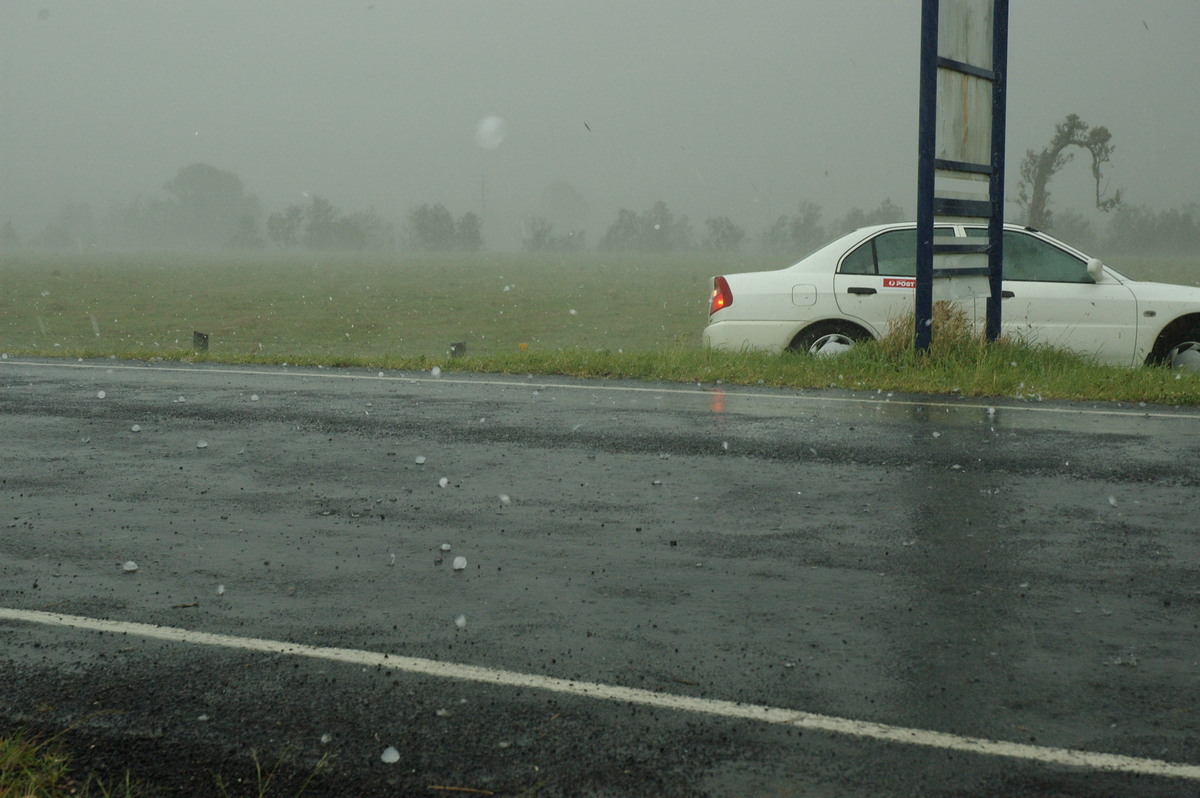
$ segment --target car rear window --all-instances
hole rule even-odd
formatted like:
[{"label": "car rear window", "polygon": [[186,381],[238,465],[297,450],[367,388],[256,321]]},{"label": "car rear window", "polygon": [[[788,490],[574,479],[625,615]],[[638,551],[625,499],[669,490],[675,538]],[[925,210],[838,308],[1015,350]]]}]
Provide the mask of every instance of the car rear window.
[{"label": "car rear window", "polygon": [[[871,274],[915,277],[916,244],[916,229],[911,229],[886,231],[863,243],[844,258],[838,271],[843,274]],[[947,227],[934,228],[934,237],[954,237],[954,229]]]}]

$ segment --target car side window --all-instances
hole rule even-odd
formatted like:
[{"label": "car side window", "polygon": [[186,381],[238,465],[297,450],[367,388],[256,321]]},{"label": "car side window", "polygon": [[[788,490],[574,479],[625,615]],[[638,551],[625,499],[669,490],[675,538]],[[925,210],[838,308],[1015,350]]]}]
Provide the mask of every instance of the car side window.
[{"label": "car side window", "polygon": [[[1079,283],[1094,283],[1093,278],[1088,274],[1086,262],[1040,239],[1022,232],[1009,230],[1004,232],[1004,254],[1003,279],[1017,281]],[[969,230],[968,234],[986,235],[986,230]]]},{"label": "car side window", "polygon": [[844,258],[839,271],[844,274],[876,274],[873,240],[869,240],[861,245]]},{"label": "car side window", "polygon": [[[843,259],[839,272],[845,274],[872,274],[911,277],[915,276],[916,244],[916,231],[912,229],[887,231],[862,244]],[[954,237],[953,228],[934,228],[935,237]]]},{"label": "car side window", "polygon": [[916,255],[916,230],[903,230],[884,233],[874,239],[877,268],[879,275],[915,277]]}]

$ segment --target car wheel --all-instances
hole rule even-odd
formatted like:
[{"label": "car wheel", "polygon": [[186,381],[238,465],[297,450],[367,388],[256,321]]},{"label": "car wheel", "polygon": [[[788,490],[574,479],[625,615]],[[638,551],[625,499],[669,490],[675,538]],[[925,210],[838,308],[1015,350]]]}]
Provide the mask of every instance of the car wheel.
[{"label": "car wheel", "polygon": [[851,349],[854,345],[869,336],[862,329],[851,325],[833,322],[815,324],[798,335],[789,348],[791,350],[824,357],[839,355]]},{"label": "car wheel", "polygon": [[1154,363],[1176,370],[1200,373],[1200,327],[1195,324],[1183,324],[1177,323],[1168,328],[1161,336],[1149,360]]},{"label": "car wheel", "polygon": [[1170,368],[1191,372],[1200,373],[1200,335],[1193,335],[1174,344],[1165,354],[1162,362]]}]

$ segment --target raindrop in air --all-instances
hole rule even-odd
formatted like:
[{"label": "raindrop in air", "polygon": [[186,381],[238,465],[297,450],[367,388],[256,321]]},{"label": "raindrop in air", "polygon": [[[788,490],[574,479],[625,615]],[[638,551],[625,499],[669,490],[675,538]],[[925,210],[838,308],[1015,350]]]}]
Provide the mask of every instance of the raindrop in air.
[{"label": "raindrop in air", "polygon": [[495,149],[501,144],[505,136],[505,130],[504,121],[500,116],[486,116],[478,122],[476,133],[476,141],[481,148],[490,150]]}]

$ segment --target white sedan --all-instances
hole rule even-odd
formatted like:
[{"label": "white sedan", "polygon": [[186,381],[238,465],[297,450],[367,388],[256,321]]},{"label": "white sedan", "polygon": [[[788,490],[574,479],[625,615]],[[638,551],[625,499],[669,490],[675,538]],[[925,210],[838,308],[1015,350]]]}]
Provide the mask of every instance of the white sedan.
[{"label": "white sedan", "polygon": [[[911,314],[914,310],[916,229],[912,222],[862,228],[832,241],[792,266],[779,270],[714,276],[708,324],[702,336],[707,347],[730,350],[806,351],[815,354],[837,353],[860,341],[878,338],[887,332],[890,321]],[[1046,234],[1016,225],[1005,225],[1001,332],[1029,342],[1044,343],[1118,365],[1165,364],[1175,368],[1200,369],[1200,288],[1133,280]],[[986,317],[986,290],[958,301],[981,331]],[[935,237],[986,237],[985,229],[965,223],[935,226]]]}]

